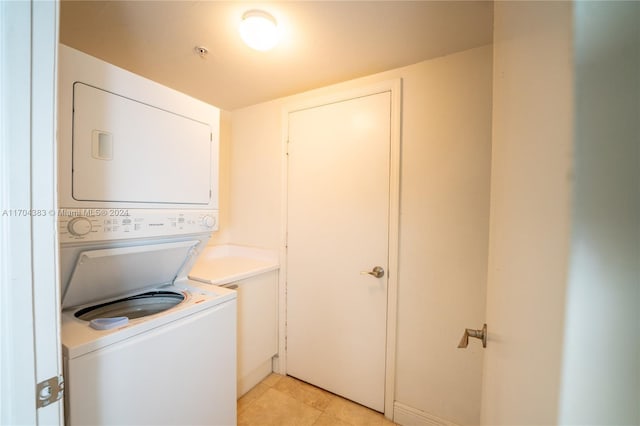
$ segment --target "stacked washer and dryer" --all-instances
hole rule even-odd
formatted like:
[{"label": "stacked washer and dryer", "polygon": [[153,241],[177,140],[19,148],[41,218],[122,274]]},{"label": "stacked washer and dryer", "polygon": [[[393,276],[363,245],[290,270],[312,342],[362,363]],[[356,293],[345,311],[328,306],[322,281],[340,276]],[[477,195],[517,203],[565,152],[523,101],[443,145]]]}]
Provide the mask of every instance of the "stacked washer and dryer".
[{"label": "stacked washer and dryer", "polygon": [[219,109],[65,46],[59,48],[58,226],[62,307],[62,333],[65,385],[65,421],[67,425],[236,424],[236,296],[234,291],[189,281],[187,274],[217,226]]}]

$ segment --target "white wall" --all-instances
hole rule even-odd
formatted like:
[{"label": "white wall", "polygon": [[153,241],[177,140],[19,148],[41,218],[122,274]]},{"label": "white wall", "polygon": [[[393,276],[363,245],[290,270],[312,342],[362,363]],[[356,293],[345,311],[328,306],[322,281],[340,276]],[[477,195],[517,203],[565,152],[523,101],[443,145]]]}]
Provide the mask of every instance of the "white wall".
[{"label": "white wall", "polygon": [[577,2],[575,6],[575,165],[572,218],[571,260],[569,274],[560,418],[561,424],[640,424],[640,247],[640,2]]},{"label": "white wall", "polygon": [[231,163],[230,159],[231,151],[231,113],[221,109],[220,116],[219,155],[219,230],[213,233],[212,238],[209,240],[208,245],[221,245],[229,243],[230,219],[231,215],[230,202],[230,169]]},{"label": "white wall", "polygon": [[281,132],[283,100],[276,100],[232,112],[232,124],[230,180],[231,243],[274,249],[279,249],[281,242],[281,205],[282,199],[281,188],[282,156],[281,152],[282,140]]},{"label": "white wall", "polygon": [[482,355],[478,342],[472,342],[468,350],[458,350],[456,346],[465,328],[480,328],[483,324],[488,236],[488,217],[491,108],[491,46],[486,46],[296,96],[260,104],[232,112],[232,142],[230,158],[230,242],[276,249],[281,243],[282,164],[282,108],[288,102],[348,89],[398,77],[403,79],[402,165],[401,176],[401,216],[396,401],[427,417],[438,417],[461,424],[473,424],[479,422]]},{"label": "white wall", "polygon": [[490,425],[511,424],[555,424],[557,420],[562,351],[569,241],[573,130],[572,125],[572,8],[569,2],[495,2],[494,9],[493,121],[490,238],[487,292],[487,321],[490,338],[485,356],[481,423]]}]

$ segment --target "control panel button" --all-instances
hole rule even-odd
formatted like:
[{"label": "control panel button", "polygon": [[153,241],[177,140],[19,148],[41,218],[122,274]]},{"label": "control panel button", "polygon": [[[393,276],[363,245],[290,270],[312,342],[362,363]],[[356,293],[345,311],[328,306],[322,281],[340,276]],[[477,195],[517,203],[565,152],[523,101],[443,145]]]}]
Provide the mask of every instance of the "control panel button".
[{"label": "control panel button", "polygon": [[68,222],[67,226],[69,233],[75,236],[83,236],[87,234],[91,231],[92,227],[90,220],[85,217],[77,217]]}]

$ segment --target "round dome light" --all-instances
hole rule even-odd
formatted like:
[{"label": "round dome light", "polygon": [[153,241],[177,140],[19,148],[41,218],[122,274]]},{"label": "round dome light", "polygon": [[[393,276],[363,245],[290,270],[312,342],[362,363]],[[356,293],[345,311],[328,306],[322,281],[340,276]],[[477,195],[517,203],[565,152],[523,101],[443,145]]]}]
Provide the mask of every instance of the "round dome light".
[{"label": "round dome light", "polygon": [[248,46],[256,50],[265,51],[272,49],[278,43],[279,35],[276,19],[268,13],[260,10],[250,10],[243,15],[239,30],[242,39]]}]

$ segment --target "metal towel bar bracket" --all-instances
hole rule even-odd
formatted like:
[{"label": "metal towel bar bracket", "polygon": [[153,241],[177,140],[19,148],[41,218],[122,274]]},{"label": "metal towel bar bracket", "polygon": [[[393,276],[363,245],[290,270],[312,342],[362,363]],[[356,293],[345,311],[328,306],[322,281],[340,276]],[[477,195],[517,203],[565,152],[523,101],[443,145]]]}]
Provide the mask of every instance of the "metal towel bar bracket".
[{"label": "metal towel bar bracket", "polygon": [[484,324],[481,330],[470,329],[466,328],[459,345],[458,343],[458,348],[466,348],[468,345],[469,337],[477,338],[482,340],[482,345],[485,349],[487,345],[487,326],[488,325]]}]

